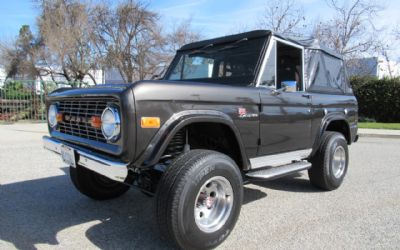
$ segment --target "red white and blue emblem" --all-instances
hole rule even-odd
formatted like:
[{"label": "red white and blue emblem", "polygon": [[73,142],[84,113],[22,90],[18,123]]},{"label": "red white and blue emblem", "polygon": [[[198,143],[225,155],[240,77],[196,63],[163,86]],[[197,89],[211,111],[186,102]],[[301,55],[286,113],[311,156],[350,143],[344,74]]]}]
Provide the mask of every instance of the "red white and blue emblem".
[{"label": "red white and blue emblem", "polygon": [[246,108],[241,107],[237,109],[239,110],[238,111],[239,117],[243,117],[246,116],[247,113]]},{"label": "red white and blue emblem", "polygon": [[256,113],[247,113],[247,112],[246,108],[240,107],[238,109],[238,114],[239,118],[251,118],[258,117],[258,114]]}]

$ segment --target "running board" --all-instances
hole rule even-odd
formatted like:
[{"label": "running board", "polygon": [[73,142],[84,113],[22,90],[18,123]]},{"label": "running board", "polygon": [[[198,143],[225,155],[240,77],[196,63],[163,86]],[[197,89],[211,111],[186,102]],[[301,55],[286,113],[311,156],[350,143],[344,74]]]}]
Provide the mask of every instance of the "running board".
[{"label": "running board", "polygon": [[276,167],[272,167],[267,169],[261,169],[248,172],[246,175],[249,179],[268,180],[272,180],[301,171],[311,168],[311,163],[310,163],[306,161],[299,161],[301,162],[297,162],[290,164],[284,165]]}]

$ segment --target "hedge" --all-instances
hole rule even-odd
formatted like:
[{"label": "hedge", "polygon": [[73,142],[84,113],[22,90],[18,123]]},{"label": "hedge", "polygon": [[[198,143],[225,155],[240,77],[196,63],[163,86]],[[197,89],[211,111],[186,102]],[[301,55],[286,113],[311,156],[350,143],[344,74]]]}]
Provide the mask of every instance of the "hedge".
[{"label": "hedge", "polygon": [[372,77],[352,77],[350,80],[354,93],[358,101],[359,109],[359,114],[360,120],[374,120],[378,122],[400,122],[400,78],[387,79],[389,78],[379,79]]}]

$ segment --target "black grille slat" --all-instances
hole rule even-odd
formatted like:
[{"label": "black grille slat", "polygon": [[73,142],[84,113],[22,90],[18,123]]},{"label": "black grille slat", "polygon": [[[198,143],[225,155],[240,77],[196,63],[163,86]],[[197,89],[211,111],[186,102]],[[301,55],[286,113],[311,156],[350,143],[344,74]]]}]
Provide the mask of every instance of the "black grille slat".
[{"label": "black grille slat", "polygon": [[92,116],[96,116],[100,117],[103,111],[108,104],[118,105],[118,99],[110,97],[96,98],[90,98],[86,97],[84,98],[69,98],[58,101],[58,106],[59,112],[64,115],[63,121],[58,123],[57,130],[58,132],[83,138],[106,143],[107,141],[102,134],[101,129],[97,129],[92,127],[90,122]]}]

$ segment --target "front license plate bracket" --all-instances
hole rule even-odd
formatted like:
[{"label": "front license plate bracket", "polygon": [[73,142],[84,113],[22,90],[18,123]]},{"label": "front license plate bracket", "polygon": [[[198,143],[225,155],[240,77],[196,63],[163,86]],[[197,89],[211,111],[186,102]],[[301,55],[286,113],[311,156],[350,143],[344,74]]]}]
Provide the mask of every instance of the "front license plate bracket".
[{"label": "front license plate bracket", "polygon": [[63,162],[67,164],[72,167],[76,167],[76,162],[75,153],[74,149],[70,147],[63,144],[61,146],[61,155]]}]

